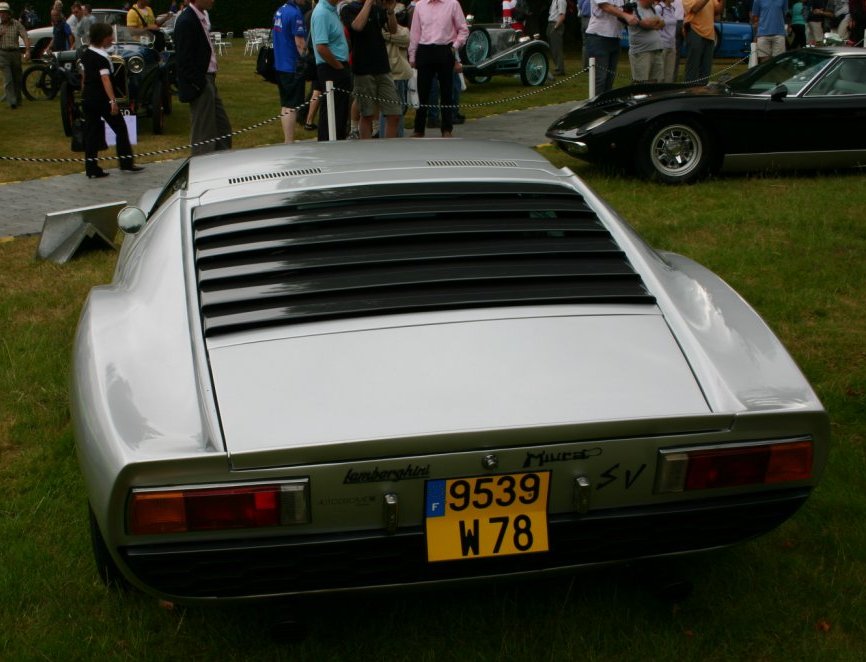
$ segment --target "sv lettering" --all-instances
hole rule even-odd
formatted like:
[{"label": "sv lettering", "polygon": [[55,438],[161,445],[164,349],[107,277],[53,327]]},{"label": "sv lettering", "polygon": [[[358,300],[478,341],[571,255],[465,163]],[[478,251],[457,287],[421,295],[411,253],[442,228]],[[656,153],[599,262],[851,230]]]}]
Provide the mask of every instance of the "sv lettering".
[{"label": "sv lettering", "polygon": [[624,476],[620,470],[620,463],[617,463],[600,474],[600,482],[597,483],[596,489],[600,490],[623,478],[624,484],[624,489],[629,490],[635,484],[646,468],[646,464],[642,463],[635,469],[625,469]]}]

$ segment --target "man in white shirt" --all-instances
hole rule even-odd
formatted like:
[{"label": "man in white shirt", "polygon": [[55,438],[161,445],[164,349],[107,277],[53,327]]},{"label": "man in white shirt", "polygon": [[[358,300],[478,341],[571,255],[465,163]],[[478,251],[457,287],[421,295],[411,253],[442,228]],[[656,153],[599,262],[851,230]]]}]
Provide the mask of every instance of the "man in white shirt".
[{"label": "man in white shirt", "polygon": [[601,94],[611,89],[615,78],[620,50],[620,44],[619,39],[622,26],[620,20],[629,25],[636,25],[639,21],[634,15],[623,11],[623,0],[592,0],[592,13],[586,34],[586,46],[587,56],[596,60],[595,78],[596,94]]},{"label": "man in white shirt", "polygon": [[69,26],[72,34],[76,35],[76,29],[83,13],[83,9],[80,2],[74,2],[71,7],[71,13],[66,22]]}]

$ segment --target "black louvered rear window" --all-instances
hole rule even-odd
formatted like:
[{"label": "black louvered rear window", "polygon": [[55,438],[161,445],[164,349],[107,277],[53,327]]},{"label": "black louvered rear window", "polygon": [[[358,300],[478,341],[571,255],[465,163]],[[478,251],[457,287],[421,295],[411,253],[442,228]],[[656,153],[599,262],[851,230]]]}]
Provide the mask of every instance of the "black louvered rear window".
[{"label": "black louvered rear window", "polygon": [[196,260],[201,310],[206,335],[325,319],[447,309],[521,305],[589,303],[655,303],[614,239],[577,193],[556,185],[474,184],[461,185],[404,184],[314,191],[258,201],[265,206],[251,209],[248,201],[199,208],[194,218]]}]

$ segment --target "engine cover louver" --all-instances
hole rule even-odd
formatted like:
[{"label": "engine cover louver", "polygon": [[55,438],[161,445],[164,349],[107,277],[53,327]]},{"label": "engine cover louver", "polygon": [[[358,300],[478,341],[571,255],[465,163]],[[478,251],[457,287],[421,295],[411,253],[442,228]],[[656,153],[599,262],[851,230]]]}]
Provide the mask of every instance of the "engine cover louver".
[{"label": "engine cover louver", "polygon": [[321,169],[317,168],[310,168],[306,169],[301,169],[286,171],[280,171],[265,173],[258,173],[239,177],[229,178],[228,183],[231,185],[256,181],[261,181],[265,180],[321,174]]},{"label": "engine cover louver", "polygon": [[573,303],[655,303],[642,281],[605,227],[577,193],[557,185],[424,183],[391,185],[304,192],[265,201],[266,208],[249,209],[249,202],[198,208],[194,218],[196,262],[203,327],[207,336],[240,330],[326,319],[458,308]]},{"label": "engine cover louver", "polygon": [[519,167],[518,163],[514,161],[486,160],[467,160],[431,160],[426,162],[428,167]]}]

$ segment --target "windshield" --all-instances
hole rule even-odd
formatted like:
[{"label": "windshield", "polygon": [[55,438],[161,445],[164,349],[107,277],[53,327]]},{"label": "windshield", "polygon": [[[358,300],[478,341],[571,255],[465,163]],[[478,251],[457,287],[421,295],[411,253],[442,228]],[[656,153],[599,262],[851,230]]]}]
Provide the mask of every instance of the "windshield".
[{"label": "windshield", "polygon": [[150,47],[154,41],[154,34],[149,30],[143,28],[122,26],[115,26],[116,34],[115,42],[123,44],[142,44]]},{"label": "windshield", "polygon": [[789,94],[793,95],[797,93],[832,59],[832,55],[806,50],[800,50],[784,54],[773,60],[764,63],[729,81],[728,86],[738,93],[759,95],[767,94],[778,85],[783,84],[787,87]]}]

